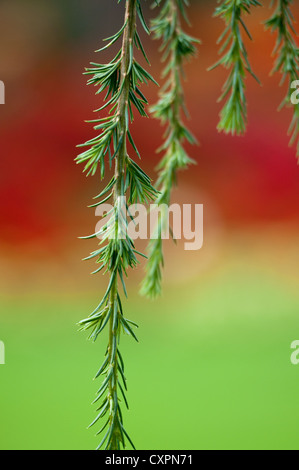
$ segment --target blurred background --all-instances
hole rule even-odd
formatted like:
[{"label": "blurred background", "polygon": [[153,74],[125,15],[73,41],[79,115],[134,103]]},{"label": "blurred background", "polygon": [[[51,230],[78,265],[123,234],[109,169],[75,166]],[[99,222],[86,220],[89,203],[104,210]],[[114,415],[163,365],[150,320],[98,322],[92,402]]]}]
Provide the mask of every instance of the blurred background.
[{"label": "blurred background", "polygon": [[[154,302],[145,300],[137,294],[143,275],[144,262],[130,277],[128,284],[129,299],[124,303],[127,316],[139,324],[139,344],[134,344],[129,337],[122,337],[122,349],[127,365],[130,411],[125,413],[126,426],[138,449],[299,449],[298,410],[299,368],[290,363],[291,341],[299,339],[298,294],[299,230],[299,170],[294,148],[288,148],[287,130],[291,119],[291,110],[276,111],[287,90],[279,87],[280,76],[270,76],[275,38],[262,24],[271,15],[270,2],[266,1],[245,20],[255,41],[245,40],[252,66],[262,83],[262,87],[249,77],[247,81],[249,123],[247,136],[234,138],[217,133],[216,127],[221,106],[216,102],[228,72],[221,69],[211,72],[206,69],[218,59],[216,41],[223,29],[222,21],[212,16],[217,1],[192,1],[189,14],[193,26],[186,31],[202,40],[197,58],[186,66],[186,100],[190,115],[189,126],[200,142],[200,147],[187,149],[198,164],[179,175],[179,186],[173,194],[173,202],[204,204],[204,247],[198,252],[184,251],[182,244],[165,243],[164,294]],[[97,446],[96,429],[86,430],[96,411],[90,404],[100,384],[91,380],[102,360],[106,340],[104,336],[95,344],[88,342],[84,333],[78,333],[76,323],[92,311],[103,294],[107,281],[103,276],[90,276],[94,263],[81,261],[95,246],[95,241],[82,241],[77,237],[92,233],[97,221],[93,210],[86,207],[103,186],[98,177],[85,177],[74,161],[77,145],[94,136],[93,128],[83,121],[94,118],[93,111],[102,104],[82,73],[90,61],[109,62],[113,50],[96,54],[103,38],[111,36],[122,23],[123,6],[109,0],[0,0],[0,78],[6,85],[6,104],[0,107],[0,139],[1,163],[0,182],[1,210],[0,252],[1,304],[0,339],[5,343],[6,363],[0,367],[0,449],[92,449]],[[158,121],[136,118],[132,131],[142,155],[142,165],[154,179],[159,156],[156,152],[164,133]],[[142,35],[152,64],[151,73],[159,81],[161,71],[158,43]],[[144,91],[151,103],[156,102],[158,89],[152,84]],[[145,15],[151,19],[156,12],[146,7]],[[299,8],[296,3],[293,8],[295,18],[299,19]]]}]

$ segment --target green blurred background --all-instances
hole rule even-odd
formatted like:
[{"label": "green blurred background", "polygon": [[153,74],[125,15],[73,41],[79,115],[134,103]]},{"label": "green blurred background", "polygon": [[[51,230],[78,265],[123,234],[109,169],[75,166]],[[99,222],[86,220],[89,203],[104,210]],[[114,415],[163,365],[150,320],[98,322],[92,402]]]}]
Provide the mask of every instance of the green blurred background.
[{"label": "green blurred background", "polygon": [[[184,251],[182,244],[165,243],[166,266],[163,297],[154,302],[145,300],[138,295],[144,264],[130,275],[128,285],[129,299],[124,302],[127,316],[139,324],[139,345],[127,337],[122,337],[122,349],[126,364],[130,410],[123,416],[137,449],[299,449],[298,425],[299,367],[291,364],[291,341],[299,339],[298,294],[299,228],[298,205],[299,200],[298,169],[294,148],[289,148],[286,133],[291,116],[291,110],[276,111],[284,95],[277,76],[269,76],[275,39],[261,24],[271,13],[269,1],[246,20],[255,40],[247,45],[253,67],[263,83],[261,88],[251,79],[247,80],[249,123],[247,135],[242,138],[232,138],[217,133],[216,128],[220,106],[216,101],[226,75],[225,71],[206,72],[217,59],[216,41],[223,27],[221,20],[211,18],[216,1],[191,1],[192,34],[202,39],[198,57],[186,67],[186,97],[191,119],[189,125],[200,141],[200,147],[188,150],[198,165],[180,175],[179,186],[172,197],[175,203],[204,203],[204,247],[198,252]],[[98,303],[107,282],[102,276],[89,276],[94,264],[80,262],[94,247],[94,242],[76,239],[93,231],[97,219],[87,206],[102,185],[97,177],[86,179],[73,161],[77,145],[93,135],[93,130],[83,122],[101,105],[92,88],[86,87],[82,71],[89,61],[109,60],[109,53],[101,59],[93,51],[100,47],[103,38],[112,34],[121,23],[123,6],[109,0],[2,0],[0,4],[0,78],[6,84],[6,105],[0,108],[1,169],[0,180],[1,212],[0,254],[1,306],[0,339],[5,343],[6,365],[0,365],[0,449],[94,449],[98,442],[93,430],[85,430],[96,412],[91,404],[100,383],[91,381],[102,360],[106,341],[104,336],[95,344],[88,342],[84,333],[78,333],[76,322],[89,314]],[[153,169],[159,158],[155,151],[161,140],[163,131],[158,122],[136,118],[133,132],[143,157],[143,167],[154,177]],[[149,38],[143,38],[152,62],[151,73],[159,79],[160,69],[157,44]],[[145,92],[152,103],[157,99],[157,89],[152,85]],[[146,8],[146,15],[151,18],[155,12]],[[294,5],[295,18],[299,18],[299,8]]]}]

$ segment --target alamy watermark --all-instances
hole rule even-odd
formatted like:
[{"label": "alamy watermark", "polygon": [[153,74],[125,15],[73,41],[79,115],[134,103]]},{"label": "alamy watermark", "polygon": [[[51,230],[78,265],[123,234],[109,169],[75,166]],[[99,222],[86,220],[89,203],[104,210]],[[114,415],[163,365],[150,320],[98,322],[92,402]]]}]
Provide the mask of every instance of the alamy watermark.
[{"label": "alamy watermark", "polygon": [[5,104],[5,87],[4,82],[0,80],[0,104]]},{"label": "alamy watermark", "polygon": [[[184,250],[198,250],[202,248],[203,244],[203,204],[173,204],[169,206],[165,204],[150,204],[148,209],[146,205],[135,203],[128,206],[125,196],[118,197],[115,205],[104,203],[100,205],[96,209],[95,214],[102,218],[97,224],[95,230],[96,237],[100,239],[124,239],[128,237],[133,240],[160,239],[165,239],[184,240]],[[157,230],[160,226],[161,230]]]},{"label": "alamy watermark", "polygon": [[3,341],[0,341],[0,365],[4,365],[5,363],[5,346]]},{"label": "alamy watermark", "polygon": [[295,105],[299,104],[299,80],[294,80],[291,84],[291,89],[295,89],[295,90],[291,95],[291,102],[294,106]]},{"label": "alamy watermark", "polygon": [[299,340],[294,340],[291,344],[290,348],[295,350],[293,352],[291,355],[290,359],[292,364],[294,365],[298,365],[299,363]]}]

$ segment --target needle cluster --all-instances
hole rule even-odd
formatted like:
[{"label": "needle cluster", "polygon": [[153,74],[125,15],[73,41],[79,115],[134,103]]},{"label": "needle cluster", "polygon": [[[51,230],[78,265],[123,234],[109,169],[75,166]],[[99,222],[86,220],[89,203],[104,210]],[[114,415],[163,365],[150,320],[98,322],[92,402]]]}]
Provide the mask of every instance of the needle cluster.
[{"label": "needle cluster", "polygon": [[218,126],[218,130],[227,133],[240,135],[245,133],[247,124],[247,102],[245,92],[246,87],[245,82],[247,72],[255,78],[259,82],[251,67],[243,38],[242,31],[251,39],[251,35],[243,20],[243,13],[249,14],[252,7],[261,6],[260,2],[256,0],[220,0],[220,4],[216,9],[215,16],[222,18],[226,25],[224,31],[219,38],[218,42],[221,46],[219,52],[221,59],[209,69],[211,70],[222,64],[229,71],[229,75],[223,87],[223,92],[218,101],[226,100],[223,108],[220,113],[220,120]]},{"label": "needle cluster", "polygon": [[163,248],[162,237],[168,223],[168,208],[170,204],[172,191],[177,181],[177,172],[188,167],[193,161],[188,155],[184,146],[185,142],[195,144],[196,140],[183,122],[183,113],[187,114],[185,104],[182,79],[184,62],[196,54],[196,45],[199,41],[185,33],[181,24],[183,19],[187,20],[186,12],[187,0],[165,0],[159,15],[152,21],[152,29],[156,39],[162,40],[161,52],[163,52],[162,59],[165,64],[162,77],[165,81],[161,91],[158,103],[152,107],[152,114],[166,126],[165,140],[159,151],[163,151],[163,157],[158,167],[158,178],[155,186],[159,191],[156,202],[161,208],[155,234],[149,242],[146,276],[142,286],[142,293],[150,297],[155,297],[161,293],[161,287],[163,260]]}]

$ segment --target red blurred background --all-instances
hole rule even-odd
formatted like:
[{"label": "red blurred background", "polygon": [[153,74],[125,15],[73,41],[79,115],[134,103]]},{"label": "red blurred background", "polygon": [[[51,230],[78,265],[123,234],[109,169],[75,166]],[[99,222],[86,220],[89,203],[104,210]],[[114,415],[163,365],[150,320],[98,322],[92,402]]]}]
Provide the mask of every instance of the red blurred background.
[{"label": "red blurred background", "polygon": [[[100,98],[95,96],[93,88],[86,86],[86,78],[82,73],[90,61],[107,61],[113,51],[100,55],[92,52],[101,46],[102,39],[112,34],[121,23],[122,7],[109,0],[35,1],[8,0],[0,3],[0,78],[6,84],[6,104],[0,108],[1,178],[0,186],[2,206],[1,217],[0,249],[4,258],[8,256],[17,262],[24,257],[52,257],[61,256],[79,245],[76,237],[90,231],[94,224],[94,215],[86,207],[102,185],[98,177],[85,178],[74,161],[77,152],[76,145],[95,135],[93,129],[83,121],[93,118],[93,109],[100,107]],[[216,127],[221,106],[217,100],[228,72],[219,68],[209,73],[206,69],[217,60],[217,39],[223,28],[221,20],[212,17],[216,1],[192,1],[190,16],[193,22],[189,32],[202,40],[197,57],[186,68],[186,99],[191,118],[189,126],[200,142],[199,148],[189,148],[190,155],[197,161],[197,166],[181,174],[179,180],[181,191],[176,194],[179,200],[185,187],[190,189],[197,202],[209,203],[226,230],[272,223],[298,224],[299,174],[295,148],[288,148],[287,130],[291,119],[291,110],[276,111],[287,90],[279,87],[280,76],[269,76],[274,61],[271,55],[276,39],[262,24],[271,15],[270,2],[265,2],[265,7],[256,9],[246,21],[254,39],[252,43],[245,38],[252,66],[262,83],[261,88],[250,76],[247,81],[249,123],[246,136],[233,138],[217,132]],[[163,131],[158,121],[137,117],[132,131],[142,155],[143,167],[155,178],[154,168],[160,158],[155,151],[161,142]],[[142,35],[152,64],[151,72],[159,82],[161,68],[157,42]],[[151,104],[156,101],[158,89],[153,85],[144,90]],[[80,240],[79,256],[88,252]],[[299,18],[299,6],[294,5],[294,16]],[[148,9],[146,13],[151,18],[155,13]]]}]

